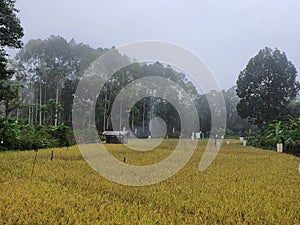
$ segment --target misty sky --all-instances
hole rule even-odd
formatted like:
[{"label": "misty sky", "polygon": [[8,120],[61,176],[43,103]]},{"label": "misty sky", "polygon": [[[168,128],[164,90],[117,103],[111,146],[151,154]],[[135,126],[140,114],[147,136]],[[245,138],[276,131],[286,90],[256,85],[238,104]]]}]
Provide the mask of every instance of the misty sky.
[{"label": "misty sky", "polygon": [[130,42],[146,40],[158,40],[170,42],[185,47],[198,55],[208,65],[215,75],[222,89],[227,89],[234,85],[240,71],[244,69],[249,59],[257,54],[259,50],[267,46],[272,48],[276,47],[285,52],[300,72],[300,0],[294,0],[226,0],[213,0],[209,1],[193,0],[151,0],[106,0],[87,0],[83,1],[75,0],[17,0],[16,6],[21,11],[18,15],[25,30],[24,42],[34,38],[46,38],[52,34],[62,36],[69,41],[72,37],[78,42],[83,42],[95,48],[100,47],[109,47],[122,45]]}]

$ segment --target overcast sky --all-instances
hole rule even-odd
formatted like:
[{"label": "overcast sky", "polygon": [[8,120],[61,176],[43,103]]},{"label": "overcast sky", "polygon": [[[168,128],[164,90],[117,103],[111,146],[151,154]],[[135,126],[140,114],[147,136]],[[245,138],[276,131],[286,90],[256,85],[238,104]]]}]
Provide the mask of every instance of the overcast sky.
[{"label": "overcast sky", "polygon": [[158,40],[170,42],[183,46],[195,53],[208,65],[215,75],[222,89],[227,89],[234,85],[240,71],[244,69],[249,59],[257,54],[259,50],[267,46],[272,48],[276,47],[285,52],[300,72],[300,0],[209,0],[205,1],[197,0],[115,0],[84,0],[17,0],[16,6],[21,11],[18,15],[25,30],[24,42],[34,38],[46,38],[52,34],[62,36],[68,40],[74,38],[78,42],[83,42],[95,48],[100,47],[109,47],[122,45],[131,42],[145,40]]}]

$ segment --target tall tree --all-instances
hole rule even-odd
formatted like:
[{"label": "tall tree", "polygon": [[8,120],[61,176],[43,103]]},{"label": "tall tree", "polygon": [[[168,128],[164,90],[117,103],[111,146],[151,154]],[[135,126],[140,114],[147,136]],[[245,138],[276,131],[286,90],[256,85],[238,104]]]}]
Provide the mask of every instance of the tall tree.
[{"label": "tall tree", "polygon": [[240,100],[237,106],[238,113],[243,118],[248,118],[249,122],[253,124],[257,124],[261,129],[267,124],[274,120],[281,118],[287,114],[287,106],[291,100],[295,98],[299,90],[299,82],[296,81],[297,72],[294,66],[287,58],[286,54],[277,49],[273,50],[267,47],[264,49],[259,51],[258,55],[250,59],[245,69],[240,72],[237,82],[237,87],[236,91]]},{"label": "tall tree", "polygon": [[19,11],[15,7],[15,0],[0,0],[0,103],[4,103],[5,110],[7,115],[11,111],[11,107],[8,109],[9,101],[12,101],[18,98],[18,92],[19,88],[17,88],[15,83],[10,81],[13,75],[14,71],[7,67],[7,54],[4,48],[6,47],[11,48],[19,48],[23,45],[21,39],[23,36],[23,30],[20,24],[20,21],[15,14]]},{"label": "tall tree", "polygon": [[[61,93],[65,80],[70,77],[73,71],[72,63],[73,59],[71,50],[70,46],[66,40],[62,37],[58,36],[51,36],[46,40],[44,41],[45,61],[46,71],[48,79],[47,78],[48,87],[53,87],[54,90],[51,92],[56,96],[49,96],[55,99],[56,104],[60,104],[61,100]],[[58,124],[58,111],[56,111],[55,119],[54,124],[56,127]]]},{"label": "tall tree", "polygon": [[16,14],[18,11],[15,7],[15,1],[13,0],[0,0],[0,42],[1,48],[4,52],[3,47],[8,47],[19,48],[23,45],[22,44],[21,38],[23,37],[23,30],[20,24],[20,20],[17,18]]}]

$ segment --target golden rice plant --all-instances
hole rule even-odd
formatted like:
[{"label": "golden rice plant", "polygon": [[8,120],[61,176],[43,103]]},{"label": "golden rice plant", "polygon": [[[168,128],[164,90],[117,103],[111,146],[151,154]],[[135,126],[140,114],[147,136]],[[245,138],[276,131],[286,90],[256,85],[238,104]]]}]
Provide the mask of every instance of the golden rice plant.
[{"label": "golden rice plant", "polygon": [[[298,172],[299,159],[294,156],[242,146],[238,141],[231,140],[231,144],[224,144],[213,163],[203,172],[198,171],[198,167],[207,142],[199,141],[194,155],[182,170],[167,180],[150,186],[138,187],[126,186],[111,182],[93,170],[82,157],[77,147],[41,150],[38,154],[33,176],[30,180],[34,151],[4,152],[0,154],[0,224],[300,224],[300,176]],[[105,145],[111,154],[122,162],[126,156],[126,163],[134,165],[148,165],[158,162],[171,154],[177,144],[177,140],[165,140],[158,148],[148,152],[140,152],[127,149],[121,145]],[[54,160],[50,160],[51,151],[54,151]]]}]

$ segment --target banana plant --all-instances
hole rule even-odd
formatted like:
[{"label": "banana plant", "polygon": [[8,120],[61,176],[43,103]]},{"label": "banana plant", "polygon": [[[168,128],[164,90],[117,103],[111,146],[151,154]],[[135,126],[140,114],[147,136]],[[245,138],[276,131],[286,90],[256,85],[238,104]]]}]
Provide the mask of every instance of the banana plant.
[{"label": "banana plant", "polygon": [[294,141],[299,141],[300,139],[300,117],[297,118],[289,117],[287,123],[286,128],[286,135],[288,138],[286,142],[288,144]]},{"label": "banana plant", "polygon": [[275,142],[280,143],[281,141],[281,137],[284,136],[284,127],[282,126],[282,122],[280,121],[278,121],[269,125],[267,130],[267,134],[266,138],[268,139],[272,139]]}]

